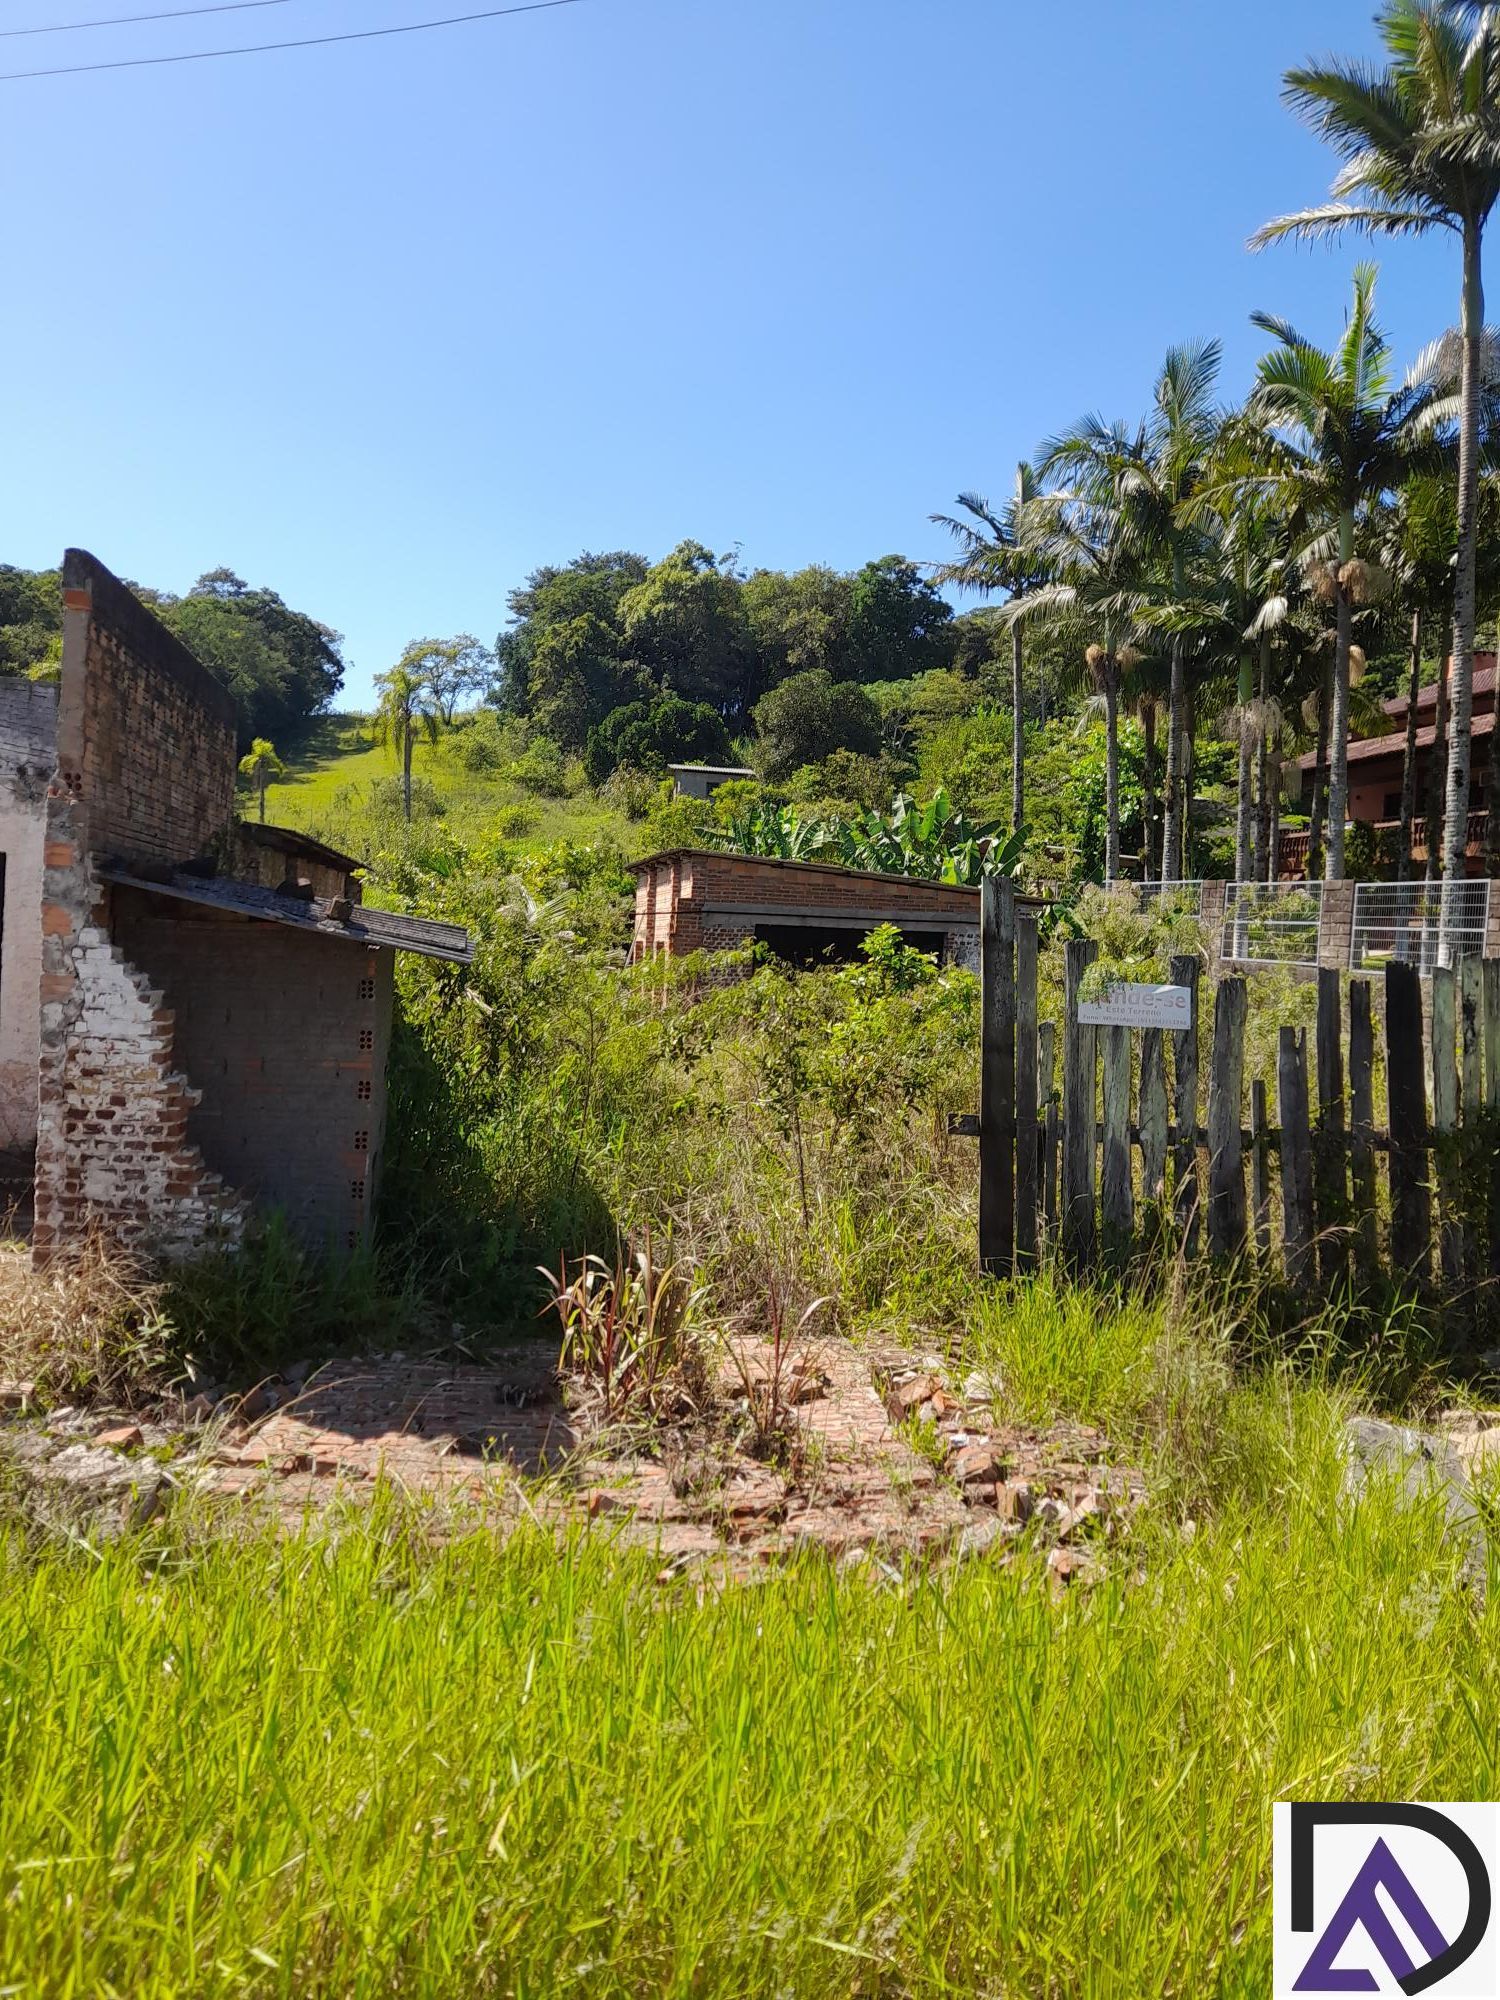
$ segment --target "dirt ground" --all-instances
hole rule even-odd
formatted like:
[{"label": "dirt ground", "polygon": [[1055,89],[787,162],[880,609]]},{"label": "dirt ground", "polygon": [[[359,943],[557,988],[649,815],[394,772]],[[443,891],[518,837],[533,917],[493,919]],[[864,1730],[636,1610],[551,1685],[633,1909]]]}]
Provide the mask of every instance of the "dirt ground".
[{"label": "dirt ground", "polygon": [[805,1350],[789,1372],[785,1421],[777,1448],[757,1456],[749,1400],[776,1368],[770,1349],[749,1339],[727,1357],[712,1394],[713,1422],[601,1429],[579,1384],[561,1381],[553,1343],[526,1342],[483,1364],[397,1354],[294,1369],[213,1410],[169,1405],[143,1415],[93,1410],[28,1411],[24,1385],[0,1385],[0,1440],[40,1492],[66,1489],[115,1501],[118,1518],[145,1519],[189,1487],[257,1513],[268,1509],[290,1528],[336,1501],[367,1499],[385,1479],[414,1495],[476,1503],[501,1517],[535,1513],[563,1527],[580,1520],[658,1554],[666,1575],[707,1561],[743,1573],[806,1546],[838,1558],[1000,1553],[1024,1539],[1041,1543],[1058,1578],[1087,1566],[1090,1545],[1113,1531],[1142,1496],[1139,1477],[1112,1462],[1103,1435],[1079,1426],[1034,1429],[1006,1424],[978,1378],[956,1387],[936,1358],[861,1350],[835,1339]]}]

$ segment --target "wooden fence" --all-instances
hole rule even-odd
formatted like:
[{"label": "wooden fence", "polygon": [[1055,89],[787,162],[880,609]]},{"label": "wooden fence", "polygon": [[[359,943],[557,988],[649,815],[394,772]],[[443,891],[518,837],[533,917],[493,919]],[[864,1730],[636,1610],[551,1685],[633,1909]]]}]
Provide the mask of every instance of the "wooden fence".
[{"label": "wooden fence", "polygon": [[[1223,976],[1215,986],[1211,1050],[1200,1046],[1200,958],[1173,958],[1170,980],[1193,991],[1191,1026],[1183,1030],[1089,1026],[1078,1020],[1080,989],[1098,948],[1087,938],[1065,942],[1064,1018],[1060,1027],[1038,1019],[1038,919],[1017,906],[1009,883],[988,881],[981,902],[982,1043],[980,1117],[955,1123],[980,1138],[979,1232],[981,1268],[998,1275],[1030,1268],[1054,1245],[1074,1269],[1120,1263],[1168,1230],[1189,1256],[1277,1258],[1290,1286],[1334,1285],[1347,1275],[1425,1287],[1437,1269],[1447,1291],[1500,1273],[1500,961],[1471,958],[1433,972],[1427,1013],[1416,967],[1391,961],[1384,970],[1384,1009],[1376,1009],[1372,979],[1319,971],[1314,1048],[1303,1028],[1279,1027],[1273,1123],[1266,1083],[1245,1077],[1247,978]],[[1375,1123],[1382,1052],[1386,1123]]]}]

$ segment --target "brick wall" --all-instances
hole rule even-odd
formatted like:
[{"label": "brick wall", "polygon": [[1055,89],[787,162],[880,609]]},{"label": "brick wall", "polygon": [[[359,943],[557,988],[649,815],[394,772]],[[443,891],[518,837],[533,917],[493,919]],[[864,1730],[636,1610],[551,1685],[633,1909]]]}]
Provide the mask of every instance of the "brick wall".
[{"label": "brick wall", "polygon": [[850,929],[890,921],[911,928],[978,934],[979,891],[908,878],[850,870],[823,864],[786,862],[707,851],[685,851],[656,857],[640,865],[637,880],[633,958],[735,947],[754,934],[756,923],[799,919]]},{"label": "brick wall", "polygon": [[294,1229],[313,1247],[341,1249],[366,1239],[373,1215],[385,1126],[386,1063],[391,1027],[394,955],[116,888],[111,931],[126,954],[164,993],[175,1018],[175,1058],[197,1089],[187,1129],[209,1166],[262,1207],[282,1208]]},{"label": "brick wall", "polygon": [[0,678],[0,854],[4,863],[4,889],[0,912],[0,1152],[15,1156],[29,1153],[36,1138],[39,1047],[38,1003],[41,955],[40,921],[47,790],[56,762],[57,686],[13,677]]},{"label": "brick wall", "polygon": [[62,794],[82,805],[85,817],[80,830],[86,851],[141,862],[183,861],[201,854],[226,833],[234,814],[235,710],[229,694],[177,639],[96,559],[80,550],[68,550],[63,565],[64,639],[57,731],[58,776]]}]

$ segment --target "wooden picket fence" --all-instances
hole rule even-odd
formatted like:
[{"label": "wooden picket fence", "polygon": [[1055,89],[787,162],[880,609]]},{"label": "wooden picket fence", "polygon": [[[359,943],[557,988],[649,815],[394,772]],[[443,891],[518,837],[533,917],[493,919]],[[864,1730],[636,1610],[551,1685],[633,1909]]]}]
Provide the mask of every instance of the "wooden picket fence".
[{"label": "wooden picket fence", "polygon": [[[1426,1013],[1417,968],[1393,961],[1385,967],[1383,1011],[1368,977],[1347,980],[1334,970],[1319,971],[1315,1044],[1309,1060],[1306,1031],[1282,1025],[1278,1037],[1275,1122],[1260,1078],[1245,1092],[1246,977],[1218,979],[1210,1051],[1199,1046],[1200,957],[1173,958],[1170,982],[1193,990],[1192,1025],[1184,1031],[1085,1026],[1078,1018],[1080,988],[1098,947],[1087,938],[1065,942],[1064,1022],[1038,1020],[1038,917],[1018,905],[1008,882],[984,886],[981,933],[982,1026],[980,1116],[954,1124],[980,1139],[979,1231],[981,1268],[997,1275],[1030,1269],[1055,1247],[1072,1270],[1119,1266],[1170,1230],[1173,1245],[1226,1262],[1247,1253],[1275,1266],[1293,1288],[1332,1287],[1347,1277],[1425,1288],[1438,1270],[1447,1293],[1500,1275],[1500,962],[1470,957],[1433,973]],[[1382,1031],[1387,1121],[1377,1126],[1377,1059]]]}]

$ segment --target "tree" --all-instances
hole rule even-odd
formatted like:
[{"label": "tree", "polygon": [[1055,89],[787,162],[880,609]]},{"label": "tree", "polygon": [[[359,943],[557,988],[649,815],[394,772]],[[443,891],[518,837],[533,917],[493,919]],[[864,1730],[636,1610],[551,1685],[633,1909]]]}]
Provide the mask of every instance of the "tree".
[{"label": "tree", "polygon": [[1392,392],[1389,348],[1374,319],[1375,268],[1363,264],[1355,270],[1352,300],[1343,338],[1331,351],[1318,348],[1282,319],[1258,311],[1251,319],[1279,343],[1260,361],[1246,413],[1266,430],[1261,464],[1229,475],[1245,499],[1258,494],[1283,514],[1305,521],[1311,538],[1301,551],[1313,594],[1334,610],[1335,628],[1328,725],[1327,880],[1343,880],[1348,781],[1350,657],[1353,615],[1380,595],[1385,573],[1356,554],[1356,541],[1382,497],[1425,461],[1423,423],[1429,397],[1422,391]]},{"label": "tree", "polygon": [[266,819],[266,794],[270,783],[284,775],[285,765],[277,754],[274,745],[269,739],[258,737],[253,740],[251,750],[239,761],[239,774],[251,782],[257,794],[259,822],[264,824]]},{"label": "tree", "polygon": [[597,656],[617,665],[622,658],[619,609],[624,594],[644,579],[650,569],[645,557],[627,550],[599,553],[585,552],[565,566],[545,566],[529,574],[525,584],[507,595],[513,624],[498,636],[495,648],[497,671],[490,698],[503,713],[528,716],[533,709],[532,672],[536,652],[551,632],[585,616],[597,621],[597,632],[606,636]]},{"label": "tree", "polygon": [[687,703],[676,695],[667,694],[619,707],[589,733],[584,761],[590,781],[598,786],[620,765],[643,771],[663,771],[669,762],[694,761],[726,764],[733,752],[728,733],[718,712],[704,703]]},{"label": "tree", "polygon": [[849,634],[852,590],[851,578],[823,565],[811,565],[792,573],[763,569],[752,572],[742,586],[742,603],[750,639],[758,660],[758,682],[767,689],[794,673],[820,667],[839,679],[851,670]]},{"label": "tree", "polygon": [[[935,571],[936,580],[976,591],[984,596],[1002,591],[1013,602],[1047,581],[1047,572],[1034,549],[1027,546],[1024,536],[1024,510],[1037,498],[1038,488],[1033,468],[1023,462],[1018,465],[1012,499],[996,514],[981,494],[960,493],[957,504],[970,516],[969,522],[935,514],[933,521],[948,528],[959,544],[960,556]],[[1024,820],[1024,678],[1025,658],[1024,625],[1018,620],[1011,625],[1012,831],[1019,830]]]},{"label": "tree", "polygon": [[1458,419],[1457,542],[1453,592],[1453,655],[1449,761],[1444,826],[1444,877],[1451,884],[1463,875],[1470,782],[1481,361],[1484,330],[1483,235],[1500,191],[1500,17],[1493,6],[1460,8],[1440,0],[1389,0],[1378,18],[1387,59],[1383,69],[1343,60],[1291,70],[1285,76],[1286,101],[1343,160],[1325,203],[1269,222],[1251,240],[1255,247],[1288,237],[1332,238],[1347,230],[1402,237],[1447,228],[1460,240],[1462,361]]},{"label": "tree", "polygon": [[1135,486],[1132,468],[1140,462],[1130,439],[1121,431],[1108,432],[1112,445],[1104,448],[1105,429],[1099,425],[1100,447],[1081,490],[1043,495],[1029,515],[1026,530],[1029,543],[1055,579],[1006,605],[1003,615],[1007,622],[1048,624],[1067,633],[1079,647],[1106,721],[1106,881],[1118,879],[1120,864],[1119,706],[1123,671],[1135,654],[1131,642],[1147,600],[1146,563],[1150,545],[1147,522],[1131,504]]},{"label": "tree", "polygon": [[744,613],[741,579],[731,557],[717,558],[701,544],[683,542],[620,599],[622,638],[629,656],[640,661],[661,685],[688,700],[709,702],[728,721],[737,724],[747,716],[757,693],[756,661]]},{"label": "tree", "polygon": [[325,710],[343,685],[344,669],[340,634],[309,615],[292,610],[274,590],[250,587],[232,571],[221,568],[203,574],[184,598],[147,594],[158,616],[232,693],[237,704],[239,741],[247,745],[258,735],[287,740]]},{"label": "tree", "polygon": [[375,721],[376,741],[393,745],[401,759],[403,816],[410,823],[412,808],[412,762],[416,738],[420,732],[432,743],[438,739],[438,721],[434,699],[425,679],[401,664],[374,678],[380,695]]},{"label": "tree", "polygon": [[880,713],[867,691],[851,682],[835,682],[826,669],[811,669],[790,677],[760,699],[753,714],[761,749],[761,766],[766,777],[775,782],[804,765],[820,762],[836,750],[847,749],[859,754],[878,755],[882,746]]},{"label": "tree", "polygon": [[458,705],[465,695],[479,695],[490,689],[496,665],[493,653],[471,634],[464,633],[448,639],[422,639],[411,642],[404,651],[400,665],[425,680],[444,725],[451,726]]},{"label": "tree", "polygon": [[895,554],[864,565],[850,581],[847,673],[862,682],[907,678],[929,669],[950,664],[953,609],[913,563]]}]

